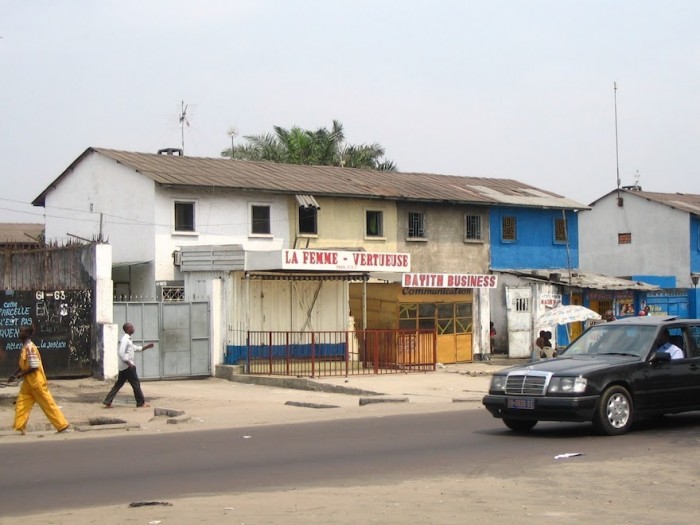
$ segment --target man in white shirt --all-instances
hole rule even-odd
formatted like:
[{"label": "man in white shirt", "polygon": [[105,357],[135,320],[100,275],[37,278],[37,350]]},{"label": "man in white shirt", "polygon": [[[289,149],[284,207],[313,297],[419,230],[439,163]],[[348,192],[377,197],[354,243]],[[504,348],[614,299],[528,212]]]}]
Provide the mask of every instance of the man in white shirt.
[{"label": "man in white shirt", "polygon": [[660,346],[657,349],[657,351],[665,352],[670,354],[671,359],[680,359],[685,358],[682,349],[677,346],[670,341],[670,335],[668,331],[664,330],[661,336]]},{"label": "man in white shirt", "polygon": [[152,348],[154,345],[150,343],[142,347],[133,343],[131,337],[135,330],[133,325],[127,322],[122,326],[125,333],[121,338],[118,352],[119,358],[119,372],[117,380],[112,388],[103,402],[104,408],[111,408],[113,400],[116,395],[125,383],[128,381],[132,387],[137,407],[148,407],[149,405],[145,403],[145,399],[140,386],[140,383],[134,362],[134,353]]}]

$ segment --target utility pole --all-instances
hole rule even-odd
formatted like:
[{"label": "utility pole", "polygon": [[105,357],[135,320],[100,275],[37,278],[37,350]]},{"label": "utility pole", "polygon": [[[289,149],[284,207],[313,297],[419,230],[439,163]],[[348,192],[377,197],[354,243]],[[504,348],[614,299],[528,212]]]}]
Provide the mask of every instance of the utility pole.
[{"label": "utility pole", "polygon": [[619,159],[618,136],[618,128],[617,105],[617,86],[615,81],[614,84],[614,110],[615,132],[615,141],[616,163],[616,182],[617,190],[618,206],[621,202],[620,197],[620,190],[621,184],[619,166]]}]

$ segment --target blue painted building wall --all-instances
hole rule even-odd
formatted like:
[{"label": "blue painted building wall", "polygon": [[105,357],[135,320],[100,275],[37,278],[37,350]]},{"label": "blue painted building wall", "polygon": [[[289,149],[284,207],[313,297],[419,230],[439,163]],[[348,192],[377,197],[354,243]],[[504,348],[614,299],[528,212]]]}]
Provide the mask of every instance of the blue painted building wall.
[{"label": "blue painted building wall", "polygon": [[700,218],[696,216],[690,215],[690,240],[689,244],[690,248],[690,269],[691,273],[700,273]]},{"label": "blue painted building wall", "polygon": [[[521,269],[578,268],[579,258],[578,216],[572,211],[566,211],[566,218],[569,242],[567,254],[567,243],[555,241],[555,220],[562,218],[562,210],[513,207],[492,207],[489,216],[491,239],[491,269]],[[504,217],[514,217],[516,225],[516,241],[503,240],[502,226]]]},{"label": "blue painted building wall", "polygon": [[676,288],[676,276],[666,276],[644,275],[633,275],[629,278],[634,281],[639,281],[664,288]]}]

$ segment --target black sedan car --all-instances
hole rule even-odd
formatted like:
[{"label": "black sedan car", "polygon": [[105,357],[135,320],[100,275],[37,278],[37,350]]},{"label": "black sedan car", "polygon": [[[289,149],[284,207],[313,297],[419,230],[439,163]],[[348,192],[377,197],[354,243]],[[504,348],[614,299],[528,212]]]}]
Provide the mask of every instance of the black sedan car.
[{"label": "black sedan car", "polygon": [[506,426],[515,431],[524,432],[531,430],[538,421],[592,422],[596,431],[606,435],[618,435],[626,433],[634,421],[649,416],[700,410],[700,319],[681,319],[669,316],[641,316],[593,325],[556,357],[505,369],[493,375],[488,395],[483,398],[483,404],[497,418],[501,418]]}]

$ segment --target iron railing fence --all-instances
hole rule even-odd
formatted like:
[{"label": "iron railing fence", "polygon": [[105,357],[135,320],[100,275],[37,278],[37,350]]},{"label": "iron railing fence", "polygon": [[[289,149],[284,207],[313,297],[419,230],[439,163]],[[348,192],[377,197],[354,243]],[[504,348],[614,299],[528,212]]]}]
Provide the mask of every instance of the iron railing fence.
[{"label": "iron railing fence", "polygon": [[304,332],[286,331],[247,331],[245,347],[228,346],[225,362],[229,364],[245,363],[247,373],[257,374],[314,377],[435,371],[437,358],[436,345],[436,334],[434,330],[388,330],[325,331]]}]

